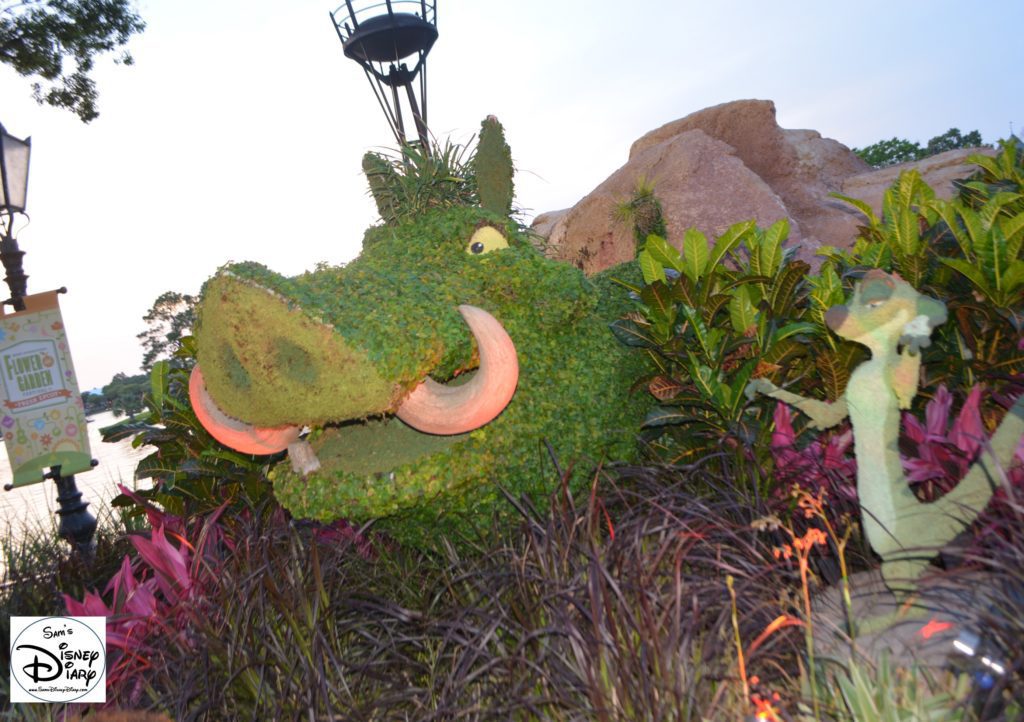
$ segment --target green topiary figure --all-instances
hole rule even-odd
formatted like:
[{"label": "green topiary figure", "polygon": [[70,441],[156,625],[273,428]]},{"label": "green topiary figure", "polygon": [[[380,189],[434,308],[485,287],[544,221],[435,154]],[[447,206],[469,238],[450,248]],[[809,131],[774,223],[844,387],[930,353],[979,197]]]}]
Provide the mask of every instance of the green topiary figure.
[{"label": "green topiary figure", "polygon": [[883,577],[891,590],[904,595],[914,590],[931,557],[975,519],[989,501],[1024,434],[1024,395],[1012,406],[973,467],[954,489],[934,502],[922,503],[914,496],[903,473],[898,446],[901,409],[908,408],[917,392],[921,359],[919,349],[929,345],[931,331],[946,320],[946,307],[939,301],[922,295],[900,278],[876,269],[869,271],[857,285],[848,305],[830,307],[825,323],[840,337],[865,345],[871,352],[871,358],[853,370],[844,395],[833,404],[799,396],[781,389],[766,379],[756,379],[747,386],[747,396],[763,393],[791,405],[810,416],[813,428],[826,429],[849,416],[853,427],[858,473],[857,483],[865,535],[874,550],[881,556]]},{"label": "green topiary figure", "polygon": [[495,116],[491,115],[483,121],[473,162],[473,166],[476,178],[480,206],[491,213],[503,216],[510,216],[512,212],[512,200],[514,196],[513,176],[514,172],[510,149],[505,139],[503,127]]},{"label": "green topiary figure", "polygon": [[395,217],[396,198],[393,189],[398,181],[396,171],[388,159],[377,153],[367,152],[362,158],[362,168],[371,190],[372,195],[376,203],[377,211],[381,218],[387,219]]},{"label": "green topiary figure", "polygon": [[[557,484],[545,441],[564,462],[579,462],[567,479],[574,485],[589,481],[590,460],[631,458],[636,450],[634,431],[647,403],[627,393],[642,361],[613,338],[607,324],[627,311],[630,302],[607,274],[589,279],[573,267],[542,257],[511,218],[511,173],[506,146],[504,169],[477,167],[480,196],[503,213],[476,207],[437,208],[368,230],[361,255],[350,264],[286,278],[252,262],[227,266],[205,285],[196,328],[198,367],[192,382],[193,405],[204,424],[220,441],[248,453],[272,453],[289,447],[293,465],[278,465],[271,473],[277,499],[299,517],[373,519],[401,538],[415,540],[512,510],[499,494],[499,486],[542,502]],[[500,136],[500,125],[488,119],[480,140]],[[639,281],[627,267],[618,274]],[[313,430],[300,441],[302,426]]]}]

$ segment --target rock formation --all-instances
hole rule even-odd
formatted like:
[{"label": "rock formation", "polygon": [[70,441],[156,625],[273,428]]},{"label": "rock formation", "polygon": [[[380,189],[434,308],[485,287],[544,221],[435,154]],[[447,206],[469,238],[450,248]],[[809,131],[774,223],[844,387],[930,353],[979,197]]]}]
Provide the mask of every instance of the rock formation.
[{"label": "rock formation", "polygon": [[844,145],[810,130],[789,130],[778,127],[773,101],[741,100],[704,109],[645,134],[632,145],[627,163],[570,209],[542,214],[535,219],[532,230],[548,240],[549,252],[591,274],[634,257],[634,242],[630,228],[612,218],[615,206],[629,197],[639,179],[652,181],[664,211],[670,240],[681,238],[686,228],[696,227],[712,238],[734,223],[753,218],[764,227],[785,216],[791,221],[790,244],[798,246],[798,256],[812,262],[819,246],[850,247],[861,217],[847,205],[829,197],[830,192],[840,192],[865,201],[880,213],[882,193],[902,170],[916,166],[941,197],[953,194],[950,180],[970,174],[964,160],[973,150],[956,150],[916,162],[875,171]]}]

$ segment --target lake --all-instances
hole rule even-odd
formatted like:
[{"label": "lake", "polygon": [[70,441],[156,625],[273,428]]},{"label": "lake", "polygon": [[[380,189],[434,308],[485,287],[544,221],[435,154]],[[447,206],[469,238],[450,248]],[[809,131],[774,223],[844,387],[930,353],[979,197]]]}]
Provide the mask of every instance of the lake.
[{"label": "lake", "polygon": [[[118,494],[117,484],[121,483],[135,489],[134,470],[138,461],[152,451],[152,447],[132,448],[130,439],[114,443],[103,443],[98,430],[114,423],[120,418],[107,411],[90,417],[88,428],[92,457],[100,462],[92,471],[76,475],[76,483],[94,516]],[[10,528],[17,536],[24,527],[35,528],[41,525],[56,528],[57,491],[55,483],[50,480],[6,491],[1,486],[11,483],[12,475],[5,446],[0,444],[0,539],[6,538],[5,532]],[[148,487],[149,479],[139,485]]]}]

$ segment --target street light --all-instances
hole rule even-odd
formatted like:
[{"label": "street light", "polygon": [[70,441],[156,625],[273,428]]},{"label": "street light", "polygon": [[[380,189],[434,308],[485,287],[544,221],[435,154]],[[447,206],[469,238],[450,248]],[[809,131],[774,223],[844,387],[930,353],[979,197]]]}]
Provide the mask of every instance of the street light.
[{"label": "street light", "polygon": [[0,175],[2,179],[0,190],[0,209],[3,220],[2,235],[0,242],[0,258],[7,273],[5,280],[11,291],[11,297],[8,301],[17,312],[25,309],[23,298],[26,294],[27,276],[23,273],[22,262],[24,252],[20,250],[14,235],[13,225],[15,213],[25,213],[31,142],[30,138],[22,140],[8,134],[0,123],[0,142],[2,149],[0,156]]},{"label": "street light", "polygon": [[[16,313],[25,310],[24,298],[27,294],[27,276],[23,270],[24,253],[18,246],[13,229],[15,213],[25,214],[31,142],[30,137],[23,140],[9,134],[0,123],[0,194],[0,258],[7,273],[5,280],[11,292],[11,297],[2,303],[12,305]],[[56,465],[43,477],[55,480],[58,491],[59,535],[87,555],[91,552],[94,533],[97,526],[96,520],[87,510],[89,503],[82,500],[82,494],[77,488],[74,476],[61,476],[61,465]]]},{"label": "street light", "polygon": [[[404,147],[407,143],[400,90],[404,90],[423,154],[430,155],[427,120],[427,56],[438,36],[436,8],[437,0],[347,0],[330,15],[343,47],[344,55],[361,65],[400,146]],[[419,88],[419,99],[414,88],[415,82]],[[414,65],[410,70],[406,61]]]}]

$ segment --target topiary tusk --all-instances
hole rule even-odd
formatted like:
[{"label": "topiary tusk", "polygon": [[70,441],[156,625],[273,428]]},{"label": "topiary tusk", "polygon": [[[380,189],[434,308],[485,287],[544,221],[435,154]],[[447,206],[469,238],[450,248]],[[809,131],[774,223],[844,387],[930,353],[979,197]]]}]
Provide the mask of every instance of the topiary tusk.
[{"label": "topiary tusk", "polygon": [[189,393],[193,408],[200,423],[219,442],[240,452],[257,455],[266,455],[283,451],[298,440],[301,429],[295,426],[261,427],[250,425],[229,416],[220,409],[208,394],[199,365],[193,368],[190,378]]},{"label": "topiary tusk", "polygon": [[466,433],[487,424],[501,413],[511,399],[517,386],[519,369],[515,346],[500,322],[483,309],[461,304],[458,308],[477,342],[480,359],[479,370],[467,384],[447,387],[428,378],[412,391],[396,412],[399,419],[421,432],[442,435]]}]

